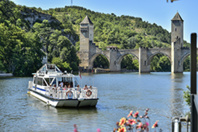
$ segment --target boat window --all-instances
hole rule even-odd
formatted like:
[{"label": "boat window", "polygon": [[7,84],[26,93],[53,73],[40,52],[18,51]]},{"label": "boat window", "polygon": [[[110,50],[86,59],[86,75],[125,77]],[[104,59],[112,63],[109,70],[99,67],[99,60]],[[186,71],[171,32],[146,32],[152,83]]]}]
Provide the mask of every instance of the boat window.
[{"label": "boat window", "polygon": [[63,78],[62,77],[58,77],[57,79],[58,83],[59,86],[62,81],[63,83]]},{"label": "boat window", "polygon": [[42,84],[43,86],[47,86],[47,85],[44,79],[42,79]]},{"label": "boat window", "polygon": [[62,81],[62,79],[63,78],[59,77],[57,78],[58,82]]},{"label": "boat window", "polygon": [[44,78],[48,85],[50,85],[53,79],[54,78]]},{"label": "boat window", "polygon": [[56,85],[56,78],[54,78],[54,79],[51,83],[52,86]]},{"label": "boat window", "polygon": [[52,65],[48,64],[47,67],[49,69],[55,69],[55,65]]},{"label": "boat window", "polygon": [[38,85],[42,85],[42,78],[37,78],[37,83]]},{"label": "boat window", "polygon": [[48,64],[47,66],[48,72],[55,72],[55,65],[51,64]]},{"label": "boat window", "polygon": [[46,67],[43,67],[42,71],[46,71]]},{"label": "boat window", "polygon": [[44,73],[42,72],[46,71],[46,67],[44,67],[38,71],[40,72],[38,73]]},{"label": "boat window", "polygon": [[72,86],[73,88],[73,84],[72,77],[64,77],[63,76],[62,81],[64,84],[65,85],[68,87],[69,84],[71,88]]}]

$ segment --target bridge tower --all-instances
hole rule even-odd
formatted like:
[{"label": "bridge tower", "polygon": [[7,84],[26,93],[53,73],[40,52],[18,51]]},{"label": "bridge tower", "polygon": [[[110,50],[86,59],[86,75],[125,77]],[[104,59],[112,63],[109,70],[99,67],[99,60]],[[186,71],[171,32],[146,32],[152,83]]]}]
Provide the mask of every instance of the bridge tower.
[{"label": "bridge tower", "polygon": [[183,72],[183,66],[182,62],[180,62],[182,55],[183,39],[183,20],[178,12],[176,14],[171,21],[171,72],[174,73],[178,73]]},{"label": "bridge tower", "polygon": [[93,50],[91,50],[93,43],[92,45],[94,38],[94,26],[92,22],[91,21],[87,15],[82,22],[80,24],[80,52],[78,53],[79,59],[80,57],[81,62],[79,66],[85,69],[92,69],[91,65],[90,64],[90,57],[92,53],[90,52]]}]

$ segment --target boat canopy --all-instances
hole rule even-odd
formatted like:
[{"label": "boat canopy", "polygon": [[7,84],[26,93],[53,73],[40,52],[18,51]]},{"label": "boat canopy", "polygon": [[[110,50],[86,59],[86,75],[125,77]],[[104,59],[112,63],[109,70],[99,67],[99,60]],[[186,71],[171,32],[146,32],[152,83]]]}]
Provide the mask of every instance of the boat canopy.
[{"label": "boat canopy", "polygon": [[62,73],[62,71],[54,64],[46,64],[42,66],[37,72],[37,73],[42,74],[53,73],[51,74],[56,73]]}]

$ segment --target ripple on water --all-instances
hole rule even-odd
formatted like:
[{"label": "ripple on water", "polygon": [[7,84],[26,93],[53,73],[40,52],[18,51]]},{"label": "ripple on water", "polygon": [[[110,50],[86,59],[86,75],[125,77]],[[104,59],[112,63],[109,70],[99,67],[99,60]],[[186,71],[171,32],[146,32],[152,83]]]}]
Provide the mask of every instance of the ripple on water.
[{"label": "ripple on water", "polygon": [[158,120],[159,120],[159,126],[165,131],[170,131],[171,123],[171,117],[184,114],[188,109],[188,108],[183,100],[183,90],[186,90],[186,85],[189,85],[189,74],[186,73],[182,76],[173,76],[169,73],[153,73],[140,75],[136,73],[117,73],[113,74],[90,74],[82,75],[80,85],[90,84],[98,87],[98,94],[99,100],[95,109],[63,109],[50,107],[41,101],[27,94],[28,81],[32,80],[32,78],[12,78],[0,79],[0,99],[1,103],[0,108],[0,126],[2,131],[68,131],[73,131],[73,124],[77,124],[80,132],[94,131],[98,128],[105,132],[111,131],[116,126],[115,123],[125,116],[127,116],[130,110],[139,111],[142,115],[146,108],[150,108],[149,115],[151,119],[151,124]]}]

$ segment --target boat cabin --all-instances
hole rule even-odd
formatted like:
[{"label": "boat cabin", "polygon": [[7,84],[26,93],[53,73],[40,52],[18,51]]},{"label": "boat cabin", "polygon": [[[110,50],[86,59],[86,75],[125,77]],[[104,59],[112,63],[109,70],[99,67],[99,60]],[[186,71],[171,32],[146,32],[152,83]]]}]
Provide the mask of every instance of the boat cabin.
[{"label": "boat cabin", "polygon": [[56,65],[52,64],[46,64],[42,67],[34,74],[33,81],[35,85],[46,86],[51,86],[58,87],[62,82],[64,87],[66,84],[66,86],[71,88],[73,87],[77,87],[78,83],[78,79],[77,79],[78,77],[72,74],[65,72],[64,74]]}]

